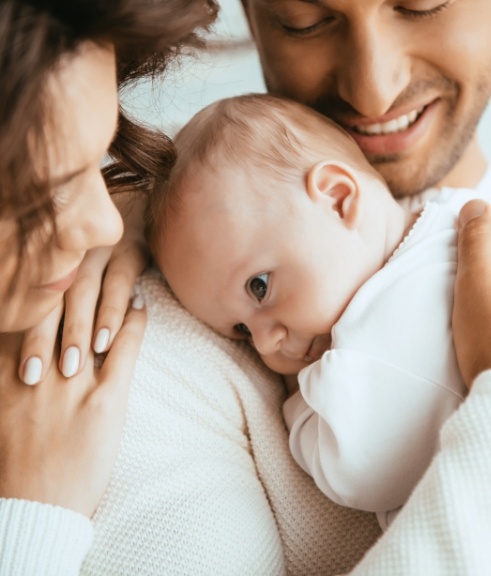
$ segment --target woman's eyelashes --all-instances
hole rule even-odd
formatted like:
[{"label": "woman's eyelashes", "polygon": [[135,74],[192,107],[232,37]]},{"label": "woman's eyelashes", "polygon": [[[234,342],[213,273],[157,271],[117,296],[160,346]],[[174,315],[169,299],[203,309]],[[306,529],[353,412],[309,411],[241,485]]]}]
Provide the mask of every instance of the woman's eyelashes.
[{"label": "woman's eyelashes", "polygon": [[253,277],[249,279],[246,285],[247,292],[259,303],[266,297],[268,291],[269,273],[264,273]]}]

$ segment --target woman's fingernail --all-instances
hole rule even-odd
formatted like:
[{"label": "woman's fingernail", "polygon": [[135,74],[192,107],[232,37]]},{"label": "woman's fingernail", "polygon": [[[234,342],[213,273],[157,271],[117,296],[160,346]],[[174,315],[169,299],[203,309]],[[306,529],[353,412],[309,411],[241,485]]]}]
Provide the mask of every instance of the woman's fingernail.
[{"label": "woman's fingernail", "polygon": [[42,372],[42,367],[43,367],[41,358],[34,356],[28,359],[25,364],[23,376],[23,382],[28,385],[34,385],[40,382]]},{"label": "woman's fingernail", "polygon": [[477,199],[469,202],[463,207],[459,215],[458,222],[459,229],[465,227],[468,222],[480,216],[484,213],[486,205],[484,201]]},{"label": "woman's fingernail", "polygon": [[67,348],[65,352],[63,357],[62,368],[62,374],[67,378],[74,376],[77,372],[79,368],[80,360],[80,352],[77,346],[72,346]]},{"label": "woman's fingernail", "polygon": [[142,310],[144,307],[144,300],[141,294],[137,294],[133,299],[131,304],[132,308],[138,310]]},{"label": "woman's fingernail", "polygon": [[109,343],[110,333],[109,328],[101,328],[98,332],[94,343],[93,348],[96,353],[103,353],[106,349]]}]

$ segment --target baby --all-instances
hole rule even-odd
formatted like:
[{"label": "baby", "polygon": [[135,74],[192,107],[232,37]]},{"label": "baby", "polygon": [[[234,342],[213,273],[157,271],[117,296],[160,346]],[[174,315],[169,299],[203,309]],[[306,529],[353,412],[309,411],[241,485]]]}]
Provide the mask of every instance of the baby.
[{"label": "baby", "polygon": [[428,202],[417,216],[399,207],[379,174],[371,167],[353,140],[338,126],[304,106],[268,95],[247,95],[217,102],[198,113],[176,136],[177,161],[168,183],[157,188],[150,204],[149,237],[154,256],[172,290],[187,309],[222,335],[249,341],[269,367],[282,374],[298,374],[299,388],[284,405],[293,456],[326,495],[340,504],[378,513],[382,526],[386,526],[394,510],[403,505],[437,450],[439,428],[464,398],[465,388],[457,366],[450,327],[454,276],[456,268],[456,211],[468,197],[465,191],[447,192],[447,205]]}]

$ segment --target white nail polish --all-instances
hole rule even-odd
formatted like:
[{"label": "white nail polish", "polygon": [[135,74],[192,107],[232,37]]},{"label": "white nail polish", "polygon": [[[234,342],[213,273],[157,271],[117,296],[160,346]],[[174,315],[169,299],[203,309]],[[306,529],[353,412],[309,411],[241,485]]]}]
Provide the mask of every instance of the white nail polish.
[{"label": "white nail polish", "polygon": [[98,331],[93,347],[93,348],[96,353],[103,353],[106,349],[108,345],[110,336],[110,332],[108,328],[103,328]]},{"label": "white nail polish", "polygon": [[28,385],[35,385],[40,381],[42,372],[42,360],[38,357],[34,356],[29,358],[25,364],[23,378],[24,383]]},{"label": "white nail polish", "polygon": [[133,299],[131,304],[132,308],[138,310],[142,310],[144,307],[144,300],[141,294],[137,294]]},{"label": "white nail polish", "polygon": [[63,357],[62,368],[62,374],[67,378],[74,376],[77,372],[79,368],[80,360],[80,352],[77,346],[72,346],[67,348]]}]

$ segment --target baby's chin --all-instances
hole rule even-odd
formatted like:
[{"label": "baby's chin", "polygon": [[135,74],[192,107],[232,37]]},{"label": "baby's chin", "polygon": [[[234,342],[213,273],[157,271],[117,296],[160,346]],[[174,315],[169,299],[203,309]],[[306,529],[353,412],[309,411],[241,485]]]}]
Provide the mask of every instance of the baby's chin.
[{"label": "baby's chin", "polygon": [[312,360],[307,359],[292,359],[277,355],[270,357],[259,355],[266,366],[277,373],[286,376],[295,376],[305,367],[312,363]]}]

